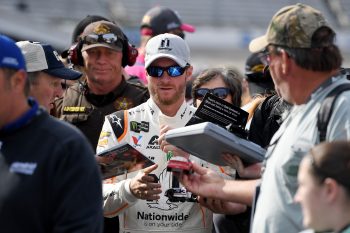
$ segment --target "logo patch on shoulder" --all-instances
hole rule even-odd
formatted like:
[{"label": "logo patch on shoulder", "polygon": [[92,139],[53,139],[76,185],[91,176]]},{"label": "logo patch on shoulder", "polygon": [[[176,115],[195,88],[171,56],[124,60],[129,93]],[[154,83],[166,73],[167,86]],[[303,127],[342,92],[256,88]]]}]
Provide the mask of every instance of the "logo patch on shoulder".
[{"label": "logo patch on shoulder", "polygon": [[22,174],[28,175],[32,175],[34,172],[37,166],[37,163],[29,162],[16,162],[12,163],[9,170],[10,170],[10,172]]}]

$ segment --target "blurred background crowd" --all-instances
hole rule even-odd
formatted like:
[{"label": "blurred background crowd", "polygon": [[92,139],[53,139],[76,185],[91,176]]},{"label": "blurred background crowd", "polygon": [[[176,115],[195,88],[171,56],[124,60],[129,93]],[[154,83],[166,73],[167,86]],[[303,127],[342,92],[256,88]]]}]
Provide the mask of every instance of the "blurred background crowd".
[{"label": "blurred background crowd", "polygon": [[187,34],[186,39],[191,49],[191,53],[194,69],[201,69],[217,65],[232,65],[243,71],[245,60],[249,56],[248,45],[252,38],[264,33],[272,15],[283,6],[299,2],[307,4],[321,11],[337,33],[337,42],[345,59],[344,66],[349,66],[350,62],[350,12],[350,1],[344,0],[253,0],[246,1],[236,0],[220,0],[216,1],[208,0],[179,0],[175,1],[167,0],[100,0],[96,1],[88,0],[0,0],[0,32],[18,40],[30,40],[48,43],[61,52],[70,46],[72,33],[77,23],[87,15],[100,15],[119,23],[132,43],[138,47],[140,40],[140,23],[145,12],[152,7],[159,5],[168,7],[178,12],[183,22],[196,26],[196,32]]}]

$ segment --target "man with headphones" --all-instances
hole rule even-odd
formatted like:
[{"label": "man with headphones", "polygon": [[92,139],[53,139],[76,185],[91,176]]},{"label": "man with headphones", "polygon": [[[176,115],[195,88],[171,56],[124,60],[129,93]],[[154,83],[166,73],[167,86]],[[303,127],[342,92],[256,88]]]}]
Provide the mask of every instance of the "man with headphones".
[{"label": "man with headphones", "polygon": [[85,71],[85,80],[75,84],[66,90],[65,97],[56,101],[57,111],[57,117],[75,125],[86,135],[95,150],[104,119],[104,116],[116,111],[130,108],[145,102],[149,97],[148,91],[145,87],[135,84],[127,83],[123,74],[123,67],[134,64],[137,55],[137,51],[134,47],[130,45],[126,37],[119,27],[114,23],[106,21],[98,21],[88,25],[83,32],[76,47],[72,52],[71,61],[84,67]]},{"label": "man with headphones", "polygon": [[[94,150],[97,146],[98,139],[101,131],[105,116],[119,110],[125,110],[138,105],[146,101],[149,97],[147,88],[136,84],[127,82],[123,74],[123,68],[127,65],[132,66],[135,62],[137,55],[137,51],[134,47],[130,45],[127,38],[118,26],[114,23],[106,21],[97,21],[87,25],[80,37],[77,44],[70,52],[70,59],[72,63],[84,67],[85,79],[73,85],[66,90],[64,97],[56,101],[56,107],[57,117],[63,120],[71,123],[78,127],[88,139]],[[109,219],[105,218],[105,226],[104,233],[114,231],[119,227],[117,219]]]}]

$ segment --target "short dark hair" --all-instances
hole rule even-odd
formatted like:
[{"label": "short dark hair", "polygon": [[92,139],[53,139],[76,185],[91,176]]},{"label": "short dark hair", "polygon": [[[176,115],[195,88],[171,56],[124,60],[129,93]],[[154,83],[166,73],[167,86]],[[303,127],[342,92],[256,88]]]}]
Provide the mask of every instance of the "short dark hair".
[{"label": "short dark hair", "polygon": [[201,72],[194,80],[192,86],[192,93],[193,103],[195,106],[195,91],[203,85],[218,76],[220,76],[226,85],[229,89],[233,100],[232,104],[239,107],[241,106],[242,86],[243,75],[237,70],[233,68],[210,68]]},{"label": "short dark hair", "polygon": [[277,53],[279,47],[286,51],[289,56],[293,58],[297,65],[305,69],[314,71],[323,72],[331,71],[340,68],[343,60],[341,53],[338,47],[334,43],[336,34],[333,30],[328,27],[320,27],[313,35],[311,44],[311,48],[292,48],[284,47],[276,45],[271,45],[277,48]]},{"label": "short dark hair", "polygon": [[[6,68],[4,67],[0,69],[4,70],[3,71],[6,81],[5,80],[5,85],[8,85],[9,87],[9,79],[17,72],[19,71],[16,69],[10,68]],[[28,78],[27,77],[26,82],[24,88],[24,93],[27,97],[29,94],[30,86]]]}]

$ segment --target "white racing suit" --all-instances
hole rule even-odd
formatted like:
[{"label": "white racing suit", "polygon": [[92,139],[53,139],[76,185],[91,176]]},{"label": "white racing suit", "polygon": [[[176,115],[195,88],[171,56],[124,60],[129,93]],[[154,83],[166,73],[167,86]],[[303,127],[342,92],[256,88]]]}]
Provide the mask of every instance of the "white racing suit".
[{"label": "white racing suit", "polygon": [[[202,233],[210,233],[212,226],[212,212],[199,204],[192,202],[170,202],[164,194],[167,189],[171,188],[172,173],[165,170],[169,159],[166,154],[160,148],[157,142],[159,136],[160,128],[159,119],[173,128],[184,126],[189,120],[195,111],[195,108],[189,105],[184,102],[174,117],[169,117],[162,114],[157,106],[151,98],[148,101],[132,109],[114,113],[106,117],[100,137],[97,152],[100,152],[106,149],[126,141],[147,156],[149,159],[158,164],[158,168],[153,172],[158,178],[162,188],[162,192],[159,200],[149,201],[135,198],[131,192],[129,187],[130,179],[136,175],[138,171],[113,178],[110,182],[103,185],[104,206],[104,216],[109,217],[119,215],[120,223],[120,233],[165,232]],[[189,158],[204,166],[208,166],[207,162],[201,160],[193,156]]]}]

